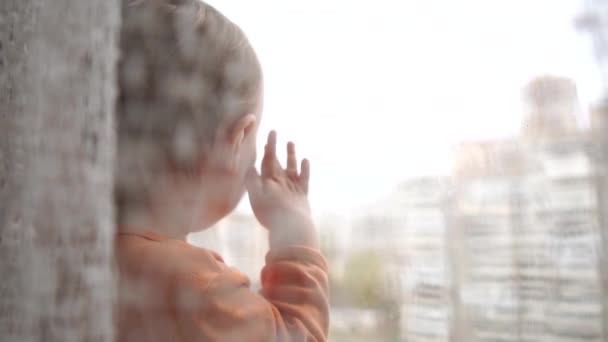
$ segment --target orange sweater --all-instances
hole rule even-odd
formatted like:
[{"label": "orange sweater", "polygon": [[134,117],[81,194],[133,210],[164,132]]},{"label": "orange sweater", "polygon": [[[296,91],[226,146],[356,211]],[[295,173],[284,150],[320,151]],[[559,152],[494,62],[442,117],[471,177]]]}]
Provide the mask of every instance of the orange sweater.
[{"label": "orange sweater", "polygon": [[228,267],[215,252],[190,245],[182,241],[169,239],[153,234],[118,234],[116,246],[116,258],[119,275],[119,287],[117,327],[117,342],[166,342],[179,341],[188,342],[211,341],[241,342],[246,341],[326,341],[329,318],[327,265],[322,255],[316,251],[305,247],[291,246],[269,252],[266,257],[266,264],[261,274],[262,288],[258,294],[251,290],[249,279],[235,269]]}]

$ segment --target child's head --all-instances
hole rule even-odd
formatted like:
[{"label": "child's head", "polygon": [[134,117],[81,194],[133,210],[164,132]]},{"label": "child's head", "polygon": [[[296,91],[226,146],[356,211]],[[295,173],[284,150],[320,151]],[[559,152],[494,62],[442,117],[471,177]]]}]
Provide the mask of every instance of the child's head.
[{"label": "child's head", "polygon": [[200,229],[212,224],[233,210],[244,193],[244,180],[247,170],[255,163],[255,141],[262,108],[262,76],[258,59],[243,32],[214,8],[197,0],[136,0],[124,2],[123,15],[125,19],[121,37],[121,57],[119,69],[119,81],[120,89],[117,112],[118,144],[117,148],[116,195],[119,224],[131,224],[131,218],[154,214],[154,219],[182,226],[169,228],[190,231]]}]

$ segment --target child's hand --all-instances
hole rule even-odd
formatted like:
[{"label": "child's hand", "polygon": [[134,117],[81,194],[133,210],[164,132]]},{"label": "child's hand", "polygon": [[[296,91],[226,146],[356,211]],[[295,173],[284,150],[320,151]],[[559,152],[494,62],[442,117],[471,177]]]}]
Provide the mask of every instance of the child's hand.
[{"label": "child's hand", "polygon": [[271,248],[287,245],[300,245],[318,248],[318,242],[311,216],[309,203],[307,198],[310,169],[308,160],[302,160],[300,173],[298,173],[295,145],[290,142],[287,146],[287,167],[283,169],[276,157],[276,131],[271,131],[268,138],[261,167],[261,177],[253,167],[248,173],[247,186],[250,202],[254,213],[259,222],[269,230]]}]

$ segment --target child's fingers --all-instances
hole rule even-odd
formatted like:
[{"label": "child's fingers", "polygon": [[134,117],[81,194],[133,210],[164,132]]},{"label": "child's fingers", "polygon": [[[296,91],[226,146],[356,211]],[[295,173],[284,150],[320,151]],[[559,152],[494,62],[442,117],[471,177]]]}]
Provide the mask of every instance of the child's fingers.
[{"label": "child's fingers", "polygon": [[287,144],[287,166],[286,170],[289,175],[293,176],[297,176],[297,160],[296,156],[295,145],[292,141]]},{"label": "child's fingers", "polygon": [[303,159],[301,163],[300,183],[304,190],[307,195],[308,193],[309,186],[310,172],[310,163],[308,159]]},{"label": "child's fingers", "polygon": [[270,157],[270,155],[268,151],[268,147],[266,144],[264,155],[261,164],[261,173],[262,177],[269,177],[272,175],[273,163],[272,157]]},{"label": "child's fingers", "polygon": [[268,177],[266,178],[274,177],[275,170],[277,166],[278,162],[276,159],[276,131],[271,131],[268,136],[267,143],[265,147],[264,157],[263,157],[261,169],[262,177]]},{"label": "child's fingers", "polygon": [[267,146],[269,149],[269,153],[271,153],[273,157],[276,157],[276,149],[277,135],[276,131],[273,130],[269,132],[269,133],[267,141]]}]

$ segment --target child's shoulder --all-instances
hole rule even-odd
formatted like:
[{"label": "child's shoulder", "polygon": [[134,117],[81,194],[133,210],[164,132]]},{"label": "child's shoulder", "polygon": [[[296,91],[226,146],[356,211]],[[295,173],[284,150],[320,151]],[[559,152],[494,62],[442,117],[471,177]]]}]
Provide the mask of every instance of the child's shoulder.
[{"label": "child's shoulder", "polygon": [[211,250],[194,246],[186,242],[162,237],[153,233],[124,233],[117,236],[116,249],[117,261],[121,270],[132,271],[140,274],[151,273],[155,275],[176,276],[197,273],[213,273],[220,272],[227,267],[219,254]]}]

